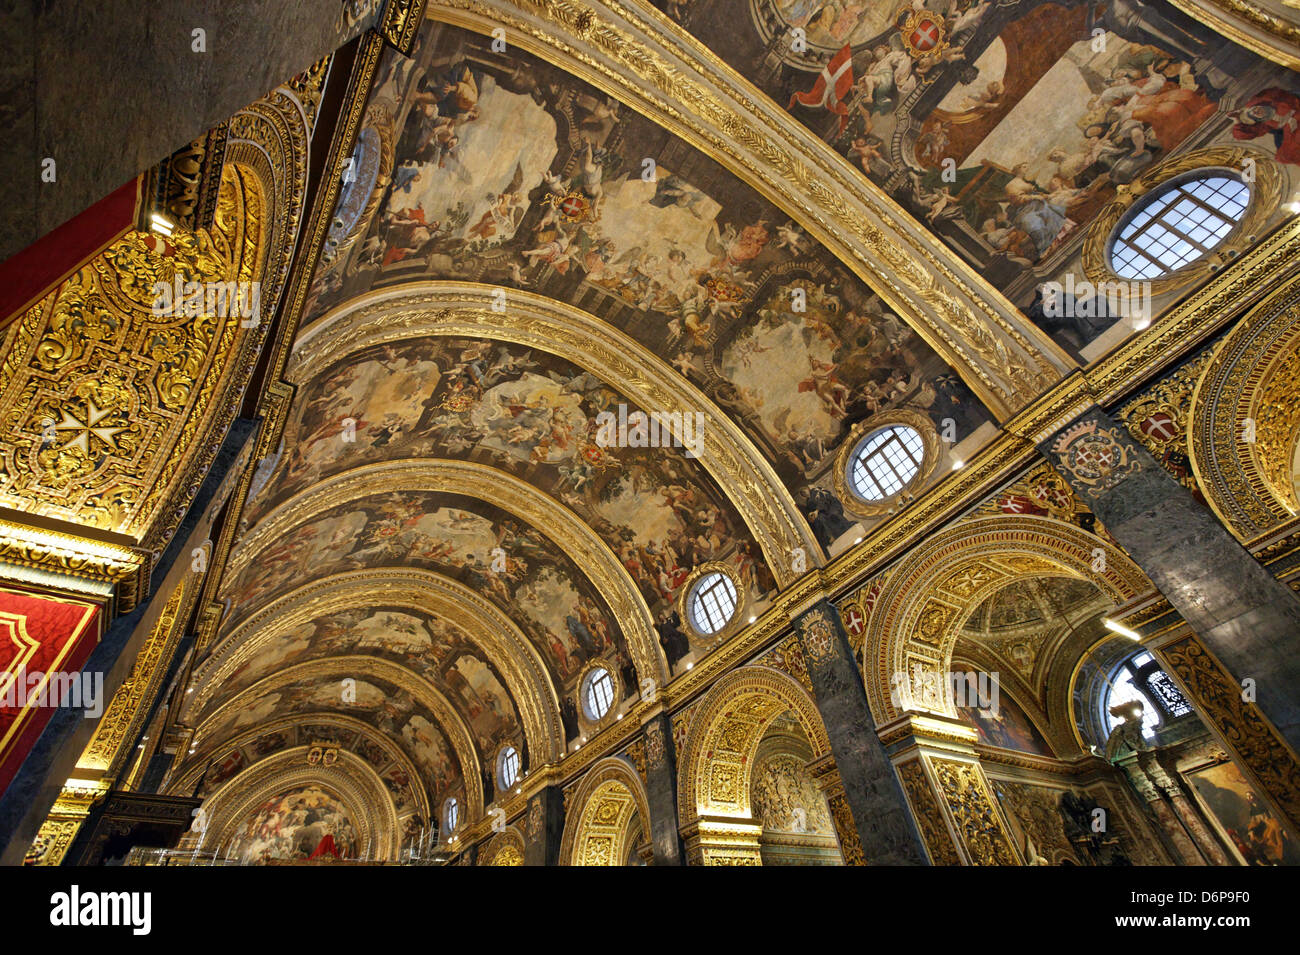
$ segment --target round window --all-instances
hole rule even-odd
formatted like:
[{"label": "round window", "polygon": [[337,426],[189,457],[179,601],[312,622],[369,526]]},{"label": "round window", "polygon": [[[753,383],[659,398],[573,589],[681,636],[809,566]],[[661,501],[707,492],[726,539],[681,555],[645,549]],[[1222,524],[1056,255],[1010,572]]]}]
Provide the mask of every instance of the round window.
[{"label": "round window", "polygon": [[1111,270],[1122,279],[1145,280],[1161,278],[1202,258],[1222,242],[1244,217],[1250,200],[1250,187],[1230,172],[1216,170],[1199,172],[1172,180],[1153,191],[1136,204],[1118,225],[1110,240],[1108,257]]},{"label": "round window", "polygon": [[847,475],[851,489],[863,500],[872,502],[884,500],[902,491],[921,469],[924,457],[924,444],[921,434],[915,429],[906,425],[890,425],[871,432],[860,441],[850,458]]},{"label": "round window", "polygon": [[726,574],[715,571],[703,575],[692,589],[689,596],[688,605],[691,625],[700,633],[710,635],[722,630],[734,616],[738,605],[738,595],[735,585]]},{"label": "round window", "polygon": [[513,787],[519,779],[521,765],[520,754],[513,746],[506,746],[499,753],[497,763],[497,776],[500,787],[504,790]]},{"label": "round window", "polygon": [[608,714],[613,705],[615,693],[613,679],[609,671],[602,667],[597,667],[590,671],[584,680],[581,697],[585,714],[591,721],[598,721]]}]

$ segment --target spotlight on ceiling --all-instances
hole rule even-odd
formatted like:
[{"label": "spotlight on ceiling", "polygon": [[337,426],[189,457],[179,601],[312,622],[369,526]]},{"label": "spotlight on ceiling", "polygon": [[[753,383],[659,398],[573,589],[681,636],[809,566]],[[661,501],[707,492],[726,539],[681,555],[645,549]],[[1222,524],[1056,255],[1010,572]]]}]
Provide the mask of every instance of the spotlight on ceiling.
[{"label": "spotlight on ceiling", "polygon": [[1124,626],[1109,618],[1103,618],[1103,623],[1106,629],[1135,641],[1140,641],[1142,637],[1138,633]]}]

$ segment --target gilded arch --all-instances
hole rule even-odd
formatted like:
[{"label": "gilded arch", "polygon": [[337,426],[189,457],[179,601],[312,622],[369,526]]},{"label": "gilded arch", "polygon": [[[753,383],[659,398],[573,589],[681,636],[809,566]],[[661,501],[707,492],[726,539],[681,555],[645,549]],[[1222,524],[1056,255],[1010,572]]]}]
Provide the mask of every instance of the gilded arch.
[{"label": "gilded arch", "polygon": [[478,864],[484,866],[524,866],[525,843],[521,833],[515,826],[510,826],[492,838],[480,852]]},{"label": "gilded arch", "polygon": [[[813,563],[822,563],[822,552],[783,481],[730,417],[686,379],[633,338],[579,308],[531,292],[510,290],[508,310],[494,310],[496,287],[474,283],[433,280],[378,290],[350,300],[303,330],[286,373],[289,380],[300,383],[312,380],[335,361],[369,346],[426,337],[486,337],[564,356],[595,376],[624,392],[635,405],[668,413],[703,412],[703,448],[698,460],[732,502],[759,544],[780,587],[796,578],[790,567],[790,551],[801,547]],[[287,430],[286,441],[291,441],[297,427],[296,417]]]},{"label": "gilded arch", "polygon": [[239,554],[230,562],[229,579],[235,579],[254,556],[288,531],[335,506],[360,499],[380,488],[388,492],[435,491],[465,495],[499,507],[543,531],[595,586],[605,599],[622,628],[639,677],[668,681],[667,667],[654,628],[654,620],[640,590],[608,545],[571,511],[533,486],[502,470],[471,462],[436,459],[413,459],[359,467],[345,472],[328,483],[306,490],[278,506],[260,522],[243,541]]},{"label": "gilded arch", "polygon": [[318,617],[363,603],[384,603],[444,616],[463,629],[500,673],[519,710],[530,752],[540,762],[553,760],[563,752],[564,742],[558,697],[545,664],[534,646],[498,607],[464,585],[445,576],[414,568],[379,568],[341,574],[303,586],[272,601],[250,617],[240,622],[196,669],[192,682],[196,692],[187,700],[186,713],[199,713],[225,682],[279,634]]},{"label": "gilded arch", "polygon": [[1074,363],[1050,340],[954,254],[929,236],[864,176],[663,14],[636,0],[453,0],[430,8],[428,17],[487,34],[504,25],[513,43],[609,93],[717,161],[783,210],[865,281],[959,373],[996,416],[1004,420],[1061,377]]},{"label": "gilded arch", "polygon": [[1249,541],[1300,513],[1294,481],[1296,448],[1300,438],[1300,278],[1293,278],[1258,304],[1220,343],[1195,390],[1188,415],[1190,436],[1189,455],[1196,479],[1210,505],[1239,540]]},{"label": "gilded arch", "polygon": [[568,811],[559,856],[562,864],[586,866],[618,866],[623,864],[631,847],[628,843],[629,830],[634,817],[639,815],[643,829],[648,831],[650,817],[648,803],[640,776],[626,761],[617,757],[609,757],[596,763],[586,775],[574,794]]},{"label": "gilded arch", "polygon": [[[313,714],[312,723],[360,733],[370,743],[380,748],[406,775],[412,782],[412,790],[416,799],[414,810],[425,820],[433,818],[430,800],[426,785],[414,763],[403,749],[390,737],[365,722],[344,714],[321,714]],[[249,743],[276,733],[294,731],[301,721],[297,717],[291,716],[270,721],[230,738],[225,745],[215,752],[237,749]],[[210,760],[189,762],[184,769],[167,783],[163,791],[175,795],[192,794],[209,769]],[[283,752],[296,747],[296,745],[276,752]],[[242,771],[250,771],[251,766]]]},{"label": "gilded arch", "polygon": [[[1021,576],[1070,576],[1089,581],[1120,604],[1152,589],[1138,567],[1116,546],[1071,524],[1046,517],[997,517],[976,518],[939,534],[906,557],[891,573],[877,598],[865,631],[864,664],[868,700],[878,725],[890,722],[907,709],[921,709],[955,716],[952,700],[942,694],[915,700],[910,680],[894,685],[893,674],[909,674],[916,668],[928,673],[946,672],[962,623],[984,598]],[[897,706],[891,696],[897,689],[902,706]]]},{"label": "gilded arch", "polygon": [[223,851],[229,847],[243,821],[260,805],[280,792],[300,786],[317,785],[338,797],[349,810],[350,820],[357,831],[358,850],[362,858],[395,862],[400,851],[401,837],[396,811],[381,779],[364,761],[349,752],[341,753],[338,762],[329,767],[309,764],[306,759],[308,747],[298,747],[275,755],[257,764],[226,784],[204,803],[207,821],[203,844]]},{"label": "gilded arch", "polygon": [[410,693],[415,701],[428,709],[446,735],[459,764],[466,793],[468,821],[477,820],[484,812],[483,774],[481,762],[471,734],[458,713],[435,687],[398,664],[372,657],[356,656],[333,656],[290,666],[257,682],[214,710],[195,731],[192,744],[196,751],[191,760],[202,762],[213,754],[214,743],[225,743],[215,735],[214,727],[222,726],[222,714],[238,711],[248,703],[300,679],[316,677],[353,678],[372,677],[385,680]]},{"label": "gilded arch", "polygon": [[754,758],[766,729],[778,715],[792,710],[817,759],[830,754],[830,743],[818,711],[807,691],[790,675],[765,666],[746,666],[730,672],[712,687],[693,715],[679,763],[678,809],[680,825],[685,829],[707,817],[748,823],[751,819],[750,780]]}]

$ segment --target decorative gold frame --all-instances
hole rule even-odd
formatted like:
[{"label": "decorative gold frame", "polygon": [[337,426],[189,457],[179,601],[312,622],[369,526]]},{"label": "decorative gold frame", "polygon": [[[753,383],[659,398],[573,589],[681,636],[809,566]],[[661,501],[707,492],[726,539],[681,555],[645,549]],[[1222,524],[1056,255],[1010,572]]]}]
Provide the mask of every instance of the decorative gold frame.
[{"label": "decorative gold frame", "polygon": [[[676,610],[683,625],[693,641],[711,646],[723,641],[746,625],[743,619],[748,597],[745,587],[731,566],[719,561],[709,561],[696,566],[682,583],[675,601]],[[692,621],[689,609],[689,599],[695,587],[703,577],[715,572],[724,575],[732,584],[736,591],[736,607],[731,618],[722,628],[711,634],[700,631]]]},{"label": "decorative gold frame", "polygon": [[[616,690],[621,681],[617,666],[607,658],[608,653],[592,657],[582,668],[573,691],[580,728],[584,737],[593,735],[610,723],[616,721],[621,701]],[[608,711],[601,718],[593,719],[588,715],[584,697],[584,692],[588,678],[597,669],[607,671],[616,689],[615,694]]]},{"label": "decorative gold frame", "polygon": [[1112,271],[1109,262],[1109,250],[1114,233],[1140,201],[1153,191],[1192,171],[1222,171],[1239,177],[1247,159],[1255,163],[1255,180],[1250,184],[1250,200],[1244,215],[1230,233],[1208,253],[1163,278],[1144,280],[1156,295],[1200,283],[1250,248],[1281,203],[1284,177],[1279,166],[1267,153],[1250,146],[1218,145],[1192,151],[1156,164],[1131,183],[1120,188],[1116,197],[1100,211],[1087,231],[1082,252],[1082,264],[1087,279],[1092,282],[1132,282]]},{"label": "decorative gold frame", "polygon": [[[859,516],[870,517],[892,512],[901,501],[911,500],[914,490],[925,483],[938,465],[942,455],[938,433],[928,416],[910,409],[900,408],[876,415],[855,426],[836,454],[833,475],[835,492],[846,509]],[[848,468],[857,449],[866,438],[877,431],[896,425],[910,427],[921,436],[923,447],[922,461],[916,474],[897,492],[878,501],[869,501],[863,498],[851,487],[848,477]]]}]

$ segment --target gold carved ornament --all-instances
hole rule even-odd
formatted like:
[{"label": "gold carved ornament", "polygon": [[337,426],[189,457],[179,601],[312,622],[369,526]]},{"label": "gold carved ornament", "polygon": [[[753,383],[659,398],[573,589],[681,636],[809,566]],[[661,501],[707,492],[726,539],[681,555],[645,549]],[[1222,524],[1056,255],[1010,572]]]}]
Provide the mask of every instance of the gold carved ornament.
[{"label": "gold carved ornament", "polygon": [[570,305],[522,290],[510,290],[510,307],[504,312],[493,311],[495,287],[467,282],[433,281],[373,292],[350,301],[312,323],[301,335],[286,374],[297,384],[317,379],[329,366],[369,347],[437,336],[493,339],[564,357],[627,396],[632,404],[670,414],[698,412],[705,416],[701,434],[703,445],[697,461],[733,504],[760,547],[779,585],[785,586],[798,576],[791,568],[791,552],[800,547],[814,566],[822,553],[790,493],[773,468],[734,421],[672,367],[636,341],[600,319]]},{"label": "gold carved ornament", "polygon": [[1256,705],[1245,702],[1241,689],[1192,635],[1159,649],[1159,656],[1195,703],[1198,710],[1219,733],[1227,745],[1252,772],[1271,799],[1296,826],[1300,825],[1300,763],[1290,748],[1260,715]]},{"label": "gold carved ornament", "polygon": [[1019,862],[1001,818],[998,806],[979,765],[951,760],[934,759],[933,763],[939,786],[946,800],[955,825],[974,865],[1017,865]]},{"label": "gold carved ornament", "polygon": [[429,10],[433,18],[486,33],[503,24],[512,42],[601,88],[713,158],[782,209],[856,273],[950,363],[997,416],[1005,419],[1055,382],[1074,364],[1046,335],[1033,326],[958,257],[904,214],[878,187],[668,18],[637,0],[450,0]]},{"label": "gold carved ornament", "polygon": [[0,414],[10,438],[0,450],[0,505],[140,538],[148,532],[196,458],[208,460],[215,449],[195,446],[211,415],[221,411],[221,398],[248,371],[254,337],[239,314],[188,316],[183,308],[155,313],[155,283],[253,283],[259,276],[264,213],[261,187],[246,173],[227,165],[212,231],[177,232],[169,239],[132,231],[82,268],[6,330],[0,374]]}]

